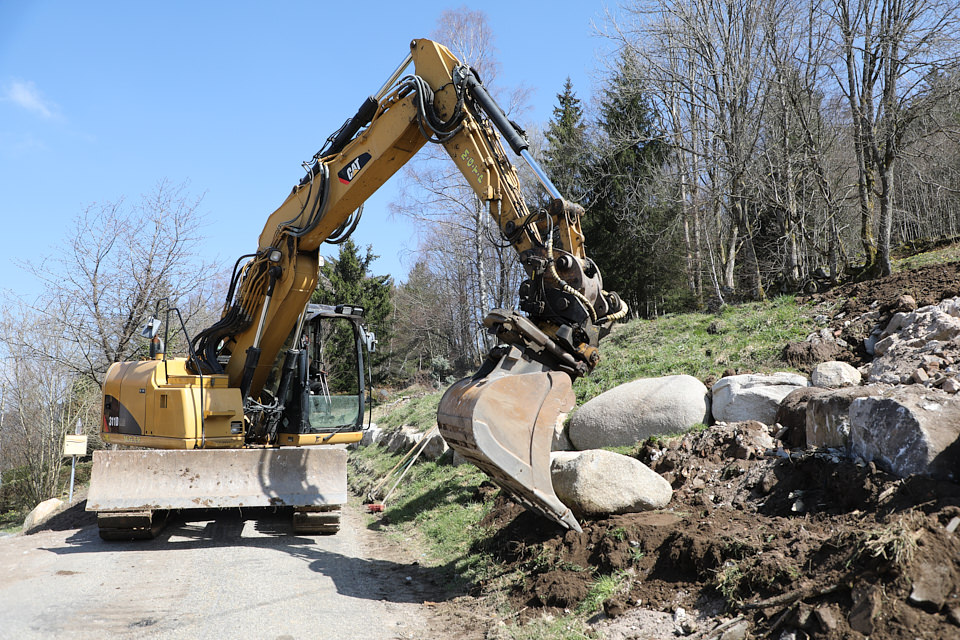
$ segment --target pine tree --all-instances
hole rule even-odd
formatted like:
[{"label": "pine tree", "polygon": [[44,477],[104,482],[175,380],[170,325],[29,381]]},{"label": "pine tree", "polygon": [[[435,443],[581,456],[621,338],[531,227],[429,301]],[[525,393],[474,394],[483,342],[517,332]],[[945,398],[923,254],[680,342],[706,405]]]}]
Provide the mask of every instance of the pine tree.
[{"label": "pine tree", "polygon": [[562,93],[557,95],[558,105],[554,107],[552,118],[545,134],[547,144],[544,154],[544,168],[553,183],[565,199],[582,204],[585,194],[583,170],[587,160],[586,143],[586,127],[583,121],[583,111],[573,89],[571,80],[567,76]]},{"label": "pine tree", "polygon": [[[312,302],[334,305],[347,304],[364,307],[364,322],[368,328],[376,333],[378,340],[378,349],[371,357],[371,365],[375,381],[382,381],[386,376],[385,365],[389,356],[388,350],[390,327],[388,320],[392,310],[391,293],[393,286],[390,276],[370,276],[370,266],[377,257],[368,245],[363,255],[352,239],[348,239],[340,246],[338,258],[327,258],[321,270],[321,283],[311,297]],[[331,338],[331,353],[350,353],[355,347],[353,335],[343,327]],[[353,362],[353,357],[339,358],[345,362]]]},{"label": "pine tree", "polygon": [[679,309],[690,304],[685,284],[681,240],[675,226],[676,211],[657,196],[658,185],[654,179],[669,151],[659,140],[654,113],[638,81],[634,66],[636,62],[629,52],[625,52],[603,95],[598,123],[599,134],[593,159],[586,171],[590,189],[583,224],[590,254],[600,267],[606,289],[617,291],[638,315],[648,315],[655,311]]}]

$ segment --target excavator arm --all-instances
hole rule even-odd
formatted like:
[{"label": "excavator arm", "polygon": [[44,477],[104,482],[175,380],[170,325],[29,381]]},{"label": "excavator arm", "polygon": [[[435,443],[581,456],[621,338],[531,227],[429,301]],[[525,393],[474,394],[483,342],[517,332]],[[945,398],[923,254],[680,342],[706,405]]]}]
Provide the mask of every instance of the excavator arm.
[{"label": "excavator arm", "polygon": [[[554,494],[549,475],[550,446],[558,417],[573,408],[572,380],[596,366],[598,340],[627,309],[616,294],[604,291],[599,270],[585,253],[579,206],[566,202],[531,157],[523,133],[494,101],[473,69],[461,63],[444,47],[427,39],[413,40],[409,58],[307,164],[307,173],[263,227],[256,253],[243,265],[238,264],[221,320],[195,337],[201,373],[227,375],[229,388],[240,388],[247,419],[270,409],[263,386],[292,331],[296,335],[309,299],[317,284],[320,244],[347,236],[355,226],[363,203],[429,141],[443,146],[479,199],[486,204],[504,239],[516,250],[528,276],[519,291],[521,312],[494,309],[484,321],[503,344],[491,351],[478,373],[452,386],[441,402],[437,419],[445,440],[524,504],[569,528],[580,529],[575,519]],[[530,212],[522,197],[517,173],[500,141],[502,135],[513,152],[529,163],[552,199],[546,209]],[[270,433],[251,427],[247,438],[269,444]],[[415,73],[402,75],[411,62]]]}]

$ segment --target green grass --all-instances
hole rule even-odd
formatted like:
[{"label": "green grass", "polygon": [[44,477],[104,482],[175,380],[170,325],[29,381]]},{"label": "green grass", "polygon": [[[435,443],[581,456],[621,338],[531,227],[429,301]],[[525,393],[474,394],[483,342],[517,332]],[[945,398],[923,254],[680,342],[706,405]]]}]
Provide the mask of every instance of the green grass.
[{"label": "green grass", "polygon": [[573,615],[569,615],[555,618],[547,617],[540,620],[530,621],[523,625],[508,625],[504,630],[511,640],[591,640],[599,637],[595,633],[591,633],[581,618]]},{"label": "green grass", "polygon": [[397,408],[383,414],[377,421],[378,425],[389,430],[405,426],[411,426],[422,432],[428,430],[436,425],[436,414],[438,405],[443,392],[439,391],[421,396],[410,398],[398,404]]},{"label": "green grass", "polygon": [[577,608],[577,614],[589,616],[602,610],[604,603],[621,591],[629,579],[626,573],[622,572],[599,576],[591,587],[586,597]]},{"label": "green grass", "polygon": [[[448,565],[460,576],[468,580],[476,578],[487,562],[472,549],[477,541],[488,535],[479,523],[489,511],[491,502],[476,499],[478,487],[487,477],[472,465],[453,466],[436,462],[420,462],[413,466],[390,496],[386,500],[382,518],[377,526],[388,533],[400,537],[414,536],[420,541],[427,563],[433,566]],[[365,495],[403,456],[389,454],[381,447],[366,447],[352,452],[350,460],[351,469],[348,476],[352,489]],[[398,476],[394,474],[384,485],[383,492],[392,487]]]},{"label": "green grass", "polygon": [[0,514],[0,533],[17,533],[21,531],[24,519],[29,511],[18,509],[14,509]]},{"label": "green grass", "polygon": [[932,265],[960,261],[960,243],[955,243],[950,245],[915,254],[901,258],[894,258],[892,261],[892,267],[894,272],[900,272]]},{"label": "green grass", "polygon": [[791,296],[784,296],[765,303],[755,303],[726,307],[718,314],[687,313],[669,315],[650,320],[637,320],[621,325],[601,343],[601,361],[593,373],[575,383],[578,401],[582,402],[625,382],[639,378],[681,374],[689,374],[702,380],[710,375],[718,377],[728,368],[744,371],[766,371],[788,369],[779,357],[783,346],[790,341],[802,340],[817,328],[808,311]]}]

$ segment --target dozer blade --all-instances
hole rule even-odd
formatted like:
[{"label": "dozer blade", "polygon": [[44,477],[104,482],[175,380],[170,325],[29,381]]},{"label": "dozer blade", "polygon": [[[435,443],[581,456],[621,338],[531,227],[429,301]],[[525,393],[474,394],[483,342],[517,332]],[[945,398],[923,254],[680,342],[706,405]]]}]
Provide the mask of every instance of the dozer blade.
[{"label": "dozer blade", "polygon": [[279,506],[315,506],[338,505],[347,503],[346,466],[347,451],[328,446],[288,449],[148,450],[95,451],[86,510],[102,512],[113,511]]},{"label": "dozer blade", "polygon": [[566,373],[550,370],[522,355],[519,349],[513,348],[491,368],[483,367],[474,377],[461,380],[450,387],[441,400],[438,410],[439,429],[445,441],[465,458],[489,475],[492,480],[527,508],[541,514],[566,528],[582,531],[576,519],[554,493],[550,471],[550,454],[555,425],[559,416],[573,408],[575,401],[570,377]]}]

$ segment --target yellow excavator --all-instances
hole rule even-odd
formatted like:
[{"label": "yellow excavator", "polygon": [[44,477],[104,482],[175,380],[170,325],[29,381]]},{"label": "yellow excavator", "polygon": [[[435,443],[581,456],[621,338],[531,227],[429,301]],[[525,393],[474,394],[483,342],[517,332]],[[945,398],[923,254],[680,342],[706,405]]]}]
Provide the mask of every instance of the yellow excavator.
[{"label": "yellow excavator", "polygon": [[[135,448],[96,451],[86,509],[97,513],[101,536],[107,539],[151,537],[161,528],[163,514],[175,509],[268,506],[293,506],[295,532],[333,533],[339,528],[339,509],[347,500],[345,444],[361,440],[364,404],[363,357],[376,340],[362,325],[362,310],[347,304],[321,308],[307,303],[318,282],[321,243],[342,240],[356,228],[363,203],[428,142],[442,145],[495,221],[505,241],[516,250],[528,276],[519,289],[519,311],[492,310],[483,323],[499,340],[475,375],[456,383],[443,395],[438,412],[439,431],[451,447],[481,469],[523,505],[577,532],[580,525],[553,491],[550,474],[550,447],[558,419],[575,405],[571,380],[590,371],[599,362],[598,341],[628,311],[616,293],[604,291],[598,267],[586,255],[580,221],[583,208],[565,201],[530,155],[523,131],[504,114],[474,71],[436,42],[418,38],[402,64],[305,166],[306,174],[265,224],[256,252],[238,260],[220,320],[190,339],[188,357],[167,357],[159,339],[160,317],[151,321],[143,334],[151,340],[151,359],[112,364],[104,383],[102,437],[106,443]],[[340,381],[329,379],[332,364],[322,348],[330,321],[348,325],[357,344],[354,366],[338,366]],[[531,167],[550,197],[549,206],[530,212],[522,197],[518,177],[500,138]],[[354,382],[344,383],[345,371],[353,371]]]}]

